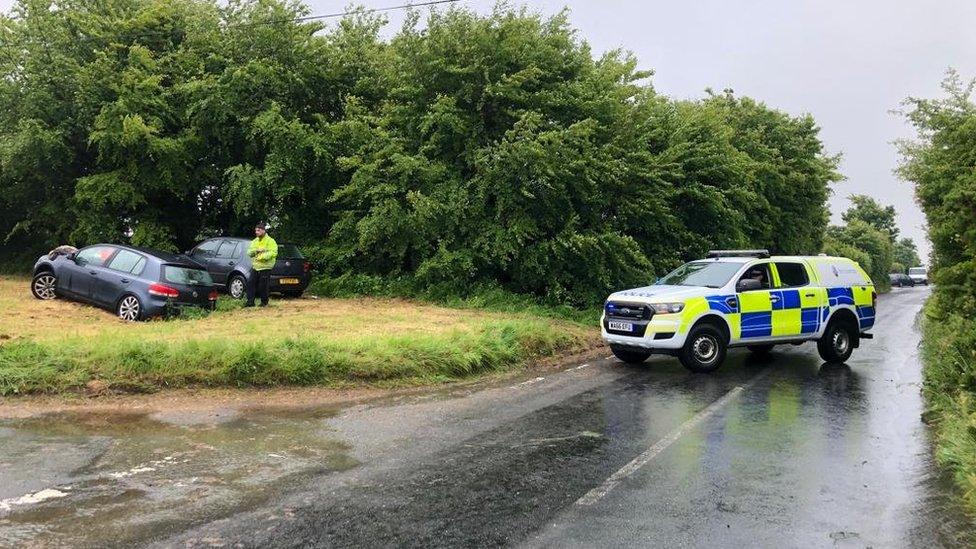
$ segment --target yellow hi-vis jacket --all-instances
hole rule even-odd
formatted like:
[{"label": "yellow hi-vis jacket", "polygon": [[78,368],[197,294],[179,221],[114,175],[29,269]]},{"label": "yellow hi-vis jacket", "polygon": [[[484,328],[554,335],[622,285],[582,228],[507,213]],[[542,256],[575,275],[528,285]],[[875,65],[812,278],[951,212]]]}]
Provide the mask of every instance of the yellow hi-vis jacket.
[{"label": "yellow hi-vis jacket", "polygon": [[247,255],[252,258],[252,265],[253,269],[259,271],[268,270],[274,267],[278,253],[278,248],[277,244],[273,238],[266,234],[262,237],[253,239],[250,243],[248,248]]}]

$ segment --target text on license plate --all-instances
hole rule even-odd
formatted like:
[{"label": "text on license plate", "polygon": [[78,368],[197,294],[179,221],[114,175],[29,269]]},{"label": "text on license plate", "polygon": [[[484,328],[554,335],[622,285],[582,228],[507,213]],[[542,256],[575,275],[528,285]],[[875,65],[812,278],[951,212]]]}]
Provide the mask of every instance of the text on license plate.
[{"label": "text on license plate", "polygon": [[294,285],[299,284],[299,279],[295,278],[281,278],[279,281],[280,284]]},{"label": "text on license plate", "polygon": [[608,329],[612,330],[621,331],[625,331],[629,332],[633,331],[633,323],[613,321],[608,321]]}]

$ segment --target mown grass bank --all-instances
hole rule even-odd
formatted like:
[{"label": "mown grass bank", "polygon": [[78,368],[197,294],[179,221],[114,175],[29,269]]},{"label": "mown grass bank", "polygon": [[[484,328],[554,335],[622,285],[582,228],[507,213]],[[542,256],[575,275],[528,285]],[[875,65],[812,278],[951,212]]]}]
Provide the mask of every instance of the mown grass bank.
[{"label": "mown grass bank", "polygon": [[926,421],[934,427],[937,459],[940,465],[950,472],[955,483],[960,489],[969,513],[976,518],[976,320],[939,312],[938,297],[932,297],[926,306],[922,321],[924,373],[924,391],[927,403]]},{"label": "mown grass bank", "polygon": [[402,300],[369,298],[278,300],[266,309],[242,309],[231,306],[203,318],[125,324],[106,311],[61,300],[41,302],[30,297],[26,278],[0,276],[0,395],[75,391],[95,384],[103,390],[150,391],[166,387],[312,385],[343,387],[362,385],[386,385],[435,383],[517,368],[532,360],[559,353],[583,350],[598,343],[598,331],[591,325],[527,313],[507,313],[449,308]]}]

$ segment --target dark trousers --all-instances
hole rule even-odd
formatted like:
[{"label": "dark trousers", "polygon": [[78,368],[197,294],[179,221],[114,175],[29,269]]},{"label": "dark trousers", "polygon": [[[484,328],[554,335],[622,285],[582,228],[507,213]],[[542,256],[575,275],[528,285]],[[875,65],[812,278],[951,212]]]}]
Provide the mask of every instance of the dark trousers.
[{"label": "dark trousers", "polygon": [[270,268],[263,270],[253,270],[249,279],[246,293],[247,297],[246,306],[254,306],[256,295],[260,297],[262,306],[266,306],[269,302]]}]

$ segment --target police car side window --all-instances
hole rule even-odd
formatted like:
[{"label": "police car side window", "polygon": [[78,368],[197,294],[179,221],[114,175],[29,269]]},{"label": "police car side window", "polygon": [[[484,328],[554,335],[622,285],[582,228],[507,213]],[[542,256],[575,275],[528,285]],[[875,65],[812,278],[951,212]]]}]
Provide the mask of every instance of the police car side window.
[{"label": "police car side window", "polygon": [[777,272],[779,276],[780,282],[783,287],[798,287],[807,285],[809,281],[805,267],[801,263],[782,262],[775,263]]},{"label": "police car side window", "polygon": [[745,279],[757,279],[760,283],[760,289],[771,289],[771,278],[768,263],[761,263],[748,268],[738,281]]}]

